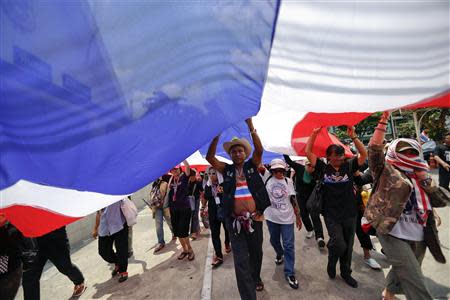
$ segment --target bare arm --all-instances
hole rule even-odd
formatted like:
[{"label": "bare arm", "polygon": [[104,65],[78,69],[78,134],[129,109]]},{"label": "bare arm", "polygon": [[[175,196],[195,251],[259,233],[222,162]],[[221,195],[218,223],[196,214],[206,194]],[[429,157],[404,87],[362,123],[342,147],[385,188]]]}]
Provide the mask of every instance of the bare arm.
[{"label": "bare arm", "polygon": [[246,121],[249,130],[251,134],[252,140],[254,145],[254,149],[252,157],[252,160],[255,165],[258,166],[261,164],[263,152],[263,147],[260,139],[254,128],[251,117],[250,119],[249,117]]},{"label": "bare arm", "polygon": [[92,235],[94,239],[96,239],[98,235],[98,229],[100,222],[101,212],[99,211],[97,211],[96,216],[96,218],[94,226]]},{"label": "bare arm", "polygon": [[168,183],[164,181],[160,184],[160,193],[163,199],[165,196],[167,191],[168,185]]},{"label": "bare arm", "polygon": [[189,178],[190,174],[190,166],[188,162],[186,161],[188,160],[184,160],[183,163],[183,164],[185,167],[185,171],[184,171],[187,177],[188,176]]},{"label": "bare arm", "polygon": [[315,128],[312,132],[308,140],[305,151],[308,159],[313,166],[315,166],[317,161],[317,157],[312,151],[317,136],[322,129],[322,127],[318,127],[320,128]]},{"label": "bare arm", "polygon": [[355,132],[355,129],[352,125],[352,127],[348,127],[348,134],[349,136],[352,140],[353,141],[358,152],[358,165],[360,166],[364,164],[368,156],[367,151],[367,150],[361,141],[360,141]]},{"label": "bare arm", "polygon": [[450,166],[438,156],[436,155],[434,155],[434,158],[438,165],[440,165],[445,169],[448,171],[450,170]]},{"label": "bare arm", "polygon": [[219,136],[217,136],[212,140],[207,152],[206,159],[211,165],[212,167],[218,171],[223,174],[225,169],[225,163],[218,160],[215,156],[216,151],[219,138]]},{"label": "bare arm", "polygon": [[206,193],[202,193],[201,196],[201,209],[204,209],[206,206],[208,201],[204,195]]}]

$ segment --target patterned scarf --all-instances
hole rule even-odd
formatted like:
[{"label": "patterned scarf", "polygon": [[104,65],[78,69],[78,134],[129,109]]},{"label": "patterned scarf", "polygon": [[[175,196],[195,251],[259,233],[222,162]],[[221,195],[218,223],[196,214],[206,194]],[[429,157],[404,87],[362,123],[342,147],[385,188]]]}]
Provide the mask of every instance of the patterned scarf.
[{"label": "patterned scarf", "polygon": [[386,161],[400,170],[411,180],[413,187],[414,198],[416,201],[416,213],[420,224],[425,226],[429,213],[432,209],[428,196],[420,184],[419,180],[413,171],[415,170],[429,171],[429,167],[426,161],[421,158],[420,155],[405,155],[396,151],[397,147],[400,142],[404,142],[413,147],[419,154],[422,152],[420,144],[416,140],[403,138],[401,138],[393,141],[389,146],[386,155]]},{"label": "patterned scarf", "polygon": [[234,219],[232,223],[233,229],[235,235],[239,235],[240,234],[242,228],[247,234],[252,233],[254,232],[253,225],[253,219],[257,213],[253,213],[245,212],[238,216],[234,216]]}]

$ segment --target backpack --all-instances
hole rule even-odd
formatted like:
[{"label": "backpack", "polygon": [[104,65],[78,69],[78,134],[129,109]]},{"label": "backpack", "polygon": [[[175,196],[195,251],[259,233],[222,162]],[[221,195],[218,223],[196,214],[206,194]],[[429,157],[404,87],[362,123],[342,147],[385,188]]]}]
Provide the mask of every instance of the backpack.
[{"label": "backpack", "polygon": [[164,198],[161,192],[160,188],[161,184],[164,181],[160,181],[154,186],[152,188],[150,192],[150,207],[153,208],[162,208],[164,203]]},{"label": "backpack", "polygon": [[[271,174],[264,183],[264,186],[267,186],[268,181],[274,176]],[[284,177],[284,178],[286,182],[287,185],[288,183],[287,177]]]}]

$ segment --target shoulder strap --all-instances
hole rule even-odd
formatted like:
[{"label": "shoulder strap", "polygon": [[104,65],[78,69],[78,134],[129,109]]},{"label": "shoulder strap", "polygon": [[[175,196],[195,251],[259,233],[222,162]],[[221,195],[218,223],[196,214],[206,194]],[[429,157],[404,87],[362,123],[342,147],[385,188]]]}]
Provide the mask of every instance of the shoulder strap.
[{"label": "shoulder strap", "polygon": [[195,182],[193,188],[191,196],[194,196],[197,185],[197,182]]},{"label": "shoulder strap", "polygon": [[268,181],[273,177],[272,173],[267,179],[264,184],[264,186],[266,186]]}]

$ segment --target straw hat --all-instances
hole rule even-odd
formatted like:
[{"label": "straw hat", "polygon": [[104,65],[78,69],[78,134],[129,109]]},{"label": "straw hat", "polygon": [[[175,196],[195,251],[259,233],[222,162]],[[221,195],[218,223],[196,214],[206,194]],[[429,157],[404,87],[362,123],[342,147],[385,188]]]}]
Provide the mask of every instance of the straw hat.
[{"label": "straw hat", "polygon": [[238,145],[243,147],[246,154],[246,157],[250,157],[252,150],[250,143],[244,138],[238,139],[240,138],[234,137],[231,141],[227,142],[224,143],[223,146],[224,149],[229,155],[230,153],[231,148]]}]

